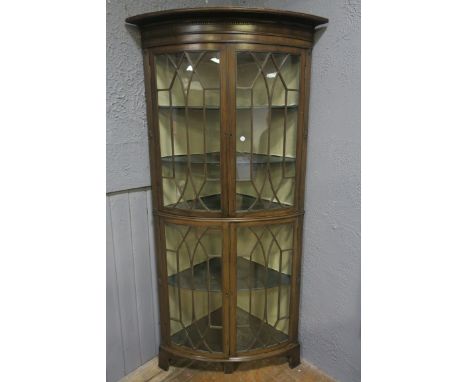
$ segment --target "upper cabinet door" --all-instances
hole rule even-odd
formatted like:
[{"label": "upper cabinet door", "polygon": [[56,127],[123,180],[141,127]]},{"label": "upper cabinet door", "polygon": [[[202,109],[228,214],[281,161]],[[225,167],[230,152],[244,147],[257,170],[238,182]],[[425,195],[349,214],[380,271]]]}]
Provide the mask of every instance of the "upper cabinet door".
[{"label": "upper cabinet door", "polygon": [[254,212],[295,207],[297,133],[298,129],[300,90],[301,58],[300,54],[270,51],[236,51],[236,130],[235,141],[236,163],[236,193],[235,208],[238,213]]},{"label": "upper cabinet door", "polygon": [[155,83],[158,123],[159,128],[160,170],[162,193],[162,204],[165,209],[176,211],[185,210],[221,213],[221,173],[220,152],[221,148],[220,119],[220,101],[221,97],[220,64],[221,56],[220,51],[204,50],[180,50],[172,53],[155,54],[153,58],[153,67]]}]

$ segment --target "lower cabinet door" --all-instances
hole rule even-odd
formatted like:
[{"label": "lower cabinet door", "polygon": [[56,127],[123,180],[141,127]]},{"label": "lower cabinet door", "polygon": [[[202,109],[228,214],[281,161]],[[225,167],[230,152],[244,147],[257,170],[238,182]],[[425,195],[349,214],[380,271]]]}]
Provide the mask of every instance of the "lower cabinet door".
[{"label": "lower cabinet door", "polygon": [[295,221],[281,224],[273,223],[264,224],[250,223],[237,225],[235,233],[236,241],[236,322],[236,353],[265,349],[277,346],[289,340],[291,291],[294,254]]},{"label": "lower cabinet door", "polygon": [[225,316],[228,312],[224,310],[223,297],[223,261],[224,257],[223,240],[225,230],[220,225],[187,225],[170,223],[166,221],[163,225],[165,241],[165,261],[167,269],[167,281],[168,307],[163,309],[168,309],[170,340],[171,345],[180,346],[192,350],[221,355],[227,352],[227,346],[224,342]]},{"label": "lower cabinet door", "polygon": [[291,337],[291,301],[295,263],[295,236],[297,220],[293,219],[266,222],[204,222],[182,223],[178,220],[162,219],[163,233],[164,264],[167,280],[167,302],[160,302],[161,316],[167,322],[170,345],[202,353],[207,357],[222,358],[267,350],[286,343]]}]

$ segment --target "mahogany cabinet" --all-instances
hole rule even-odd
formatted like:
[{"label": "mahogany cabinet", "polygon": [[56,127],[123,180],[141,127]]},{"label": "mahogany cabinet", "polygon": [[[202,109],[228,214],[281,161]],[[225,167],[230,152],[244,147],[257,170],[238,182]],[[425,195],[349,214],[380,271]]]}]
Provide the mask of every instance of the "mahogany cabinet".
[{"label": "mahogany cabinet", "polygon": [[316,26],[326,23],[327,19],[311,15],[284,11],[246,8],[201,8],[164,11],[130,17],[125,22],[140,27],[143,47],[156,242],[161,339],[159,366],[167,371],[170,360],[181,358],[223,363],[226,372],[232,372],[234,363],[287,355],[291,368],[299,364],[298,326],[302,231],[311,55]]}]

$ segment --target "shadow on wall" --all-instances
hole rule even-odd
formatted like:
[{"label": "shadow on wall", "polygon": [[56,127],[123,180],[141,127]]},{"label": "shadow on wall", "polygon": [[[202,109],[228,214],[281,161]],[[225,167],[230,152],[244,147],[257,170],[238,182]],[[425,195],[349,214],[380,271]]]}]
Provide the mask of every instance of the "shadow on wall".
[{"label": "shadow on wall", "polygon": [[[322,323],[318,325],[310,326],[305,327],[301,325],[301,334],[302,338],[301,347],[301,357],[323,370],[329,375],[339,381],[354,382],[359,382],[361,379],[360,362],[360,345],[357,349],[353,348],[349,348],[350,344],[360,344],[360,325],[356,326],[356,319],[351,319],[335,323]],[[327,365],[326,371],[319,365]],[[349,346],[345,349],[343,346]],[[313,341],[313,345],[309,344]]]},{"label": "shadow on wall", "polygon": [[125,23],[125,28],[128,33],[132,39],[135,45],[141,48],[141,40],[139,28],[135,25]]}]

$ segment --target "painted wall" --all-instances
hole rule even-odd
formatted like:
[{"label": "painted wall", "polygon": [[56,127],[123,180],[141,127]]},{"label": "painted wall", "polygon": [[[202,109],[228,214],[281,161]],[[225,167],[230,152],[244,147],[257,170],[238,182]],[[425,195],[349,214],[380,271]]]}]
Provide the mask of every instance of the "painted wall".
[{"label": "painted wall", "polygon": [[[144,12],[174,8],[223,5],[233,5],[276,8],[312,13],[329,18],[330,23],[324,32],[319,33],[313,54],[312,77],[308,145],[309,149],[306,190],[306,205],[300,327],[302,356],[342,382],[360,381],[360,0],[326,0],[198,1],[108,0],[107,19],[107,192],[150,185],[149,174],[142,59],[138,30],[123,23],[125,17]],[[116,241],[114,233],[114,247],[128,263],[131,252],[124,235]],[[107,293],[111,298],[117,285],[120,291],[133,287],[131,282],[121,285],[118,279]],[[108,370],[122,367],[122,360],[108,359]],[[138,366],[143,357],[127,362],[124,372],[129,372],[131,367]],[[130,215],[121,209],[122,216],[112,215],[112,221],[116,218],[123,223]],[[118,345],[118,340],[111,340],[107,351],[118,355],[113,347]],[[155,333],[155,344],[160,341]],[[135,304],[128,309],[134,312]]]}]

